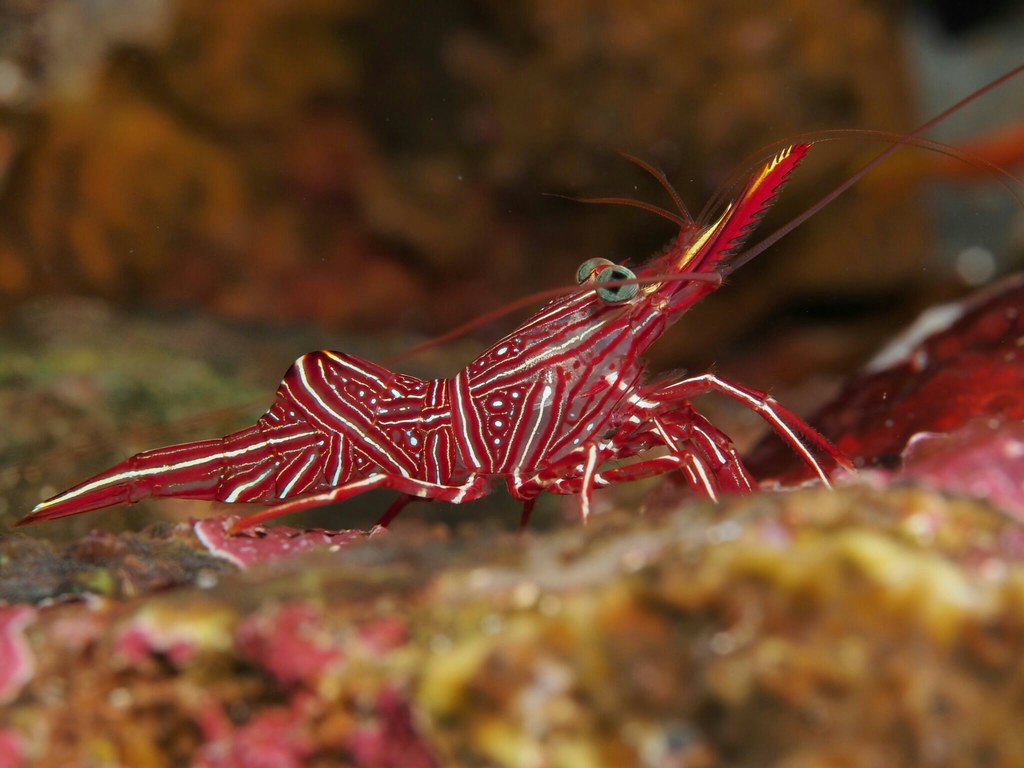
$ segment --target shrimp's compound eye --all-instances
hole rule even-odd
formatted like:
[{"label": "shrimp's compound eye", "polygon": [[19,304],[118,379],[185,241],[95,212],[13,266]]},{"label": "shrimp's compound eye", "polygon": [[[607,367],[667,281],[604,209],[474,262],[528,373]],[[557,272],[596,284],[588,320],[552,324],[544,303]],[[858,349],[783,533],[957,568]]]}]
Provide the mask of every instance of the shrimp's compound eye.
[{"label": "shrimp's compound eye", "polygon": [[635,284],[601,287],[601,284],[615,281],[635,279],[635,274],[627,268],[619,265],[612,265],[603,268],[598,272],[595,279],[597,286],[596,292],[601,299],[610,304],[624,303],[635,297],[639,291],[639,286]]},{"label": "shrimp's compound eye", "polygon": [[580,284],[587,282],[595,273],[607,267],[615,267],[614,263],[604,258],[592,258],[583,262],[579,267],[577,273],[577,282]]}]

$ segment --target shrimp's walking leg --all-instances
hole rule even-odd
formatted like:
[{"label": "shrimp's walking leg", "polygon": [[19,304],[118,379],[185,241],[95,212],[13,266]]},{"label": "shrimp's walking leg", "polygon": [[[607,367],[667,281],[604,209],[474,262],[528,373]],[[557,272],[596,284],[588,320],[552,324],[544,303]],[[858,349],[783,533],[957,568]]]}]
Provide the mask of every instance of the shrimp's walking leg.
[{"label": "shrimp's walking leg", "polygon": [[388,509],[383,513],[376,523],[376,527],[386,528],[408,504],[419,499],[419,497],[412,495],[403,493],[389,505]]},{"label": "shrimp's walking leg", "polygon": [[849,470],[855,469],[849,460],[819,433],[765,392],[732,383],[711,374],[704,374],[644,393],[643,398],[667,405],[676,402],[689,400],[696,396],[713,392],[718,392],[744,405],[762,417],[769,425],[816,473],[826,487],[830,487],[829,479],[823,467],[811,452],[808,444],[827,456],[837,465]]},{"label": "shrimp's walking leg", "polygon": [[[399,491],[406,496],[459,503],[479,498],[489,491],[487,479],[477,474],[471,474],[463,485],[443,485],[392,474],[381,473],[352,482],[327,491],[299,498],[252,514],[241,519],[232,526],[229,533],[235,533],[268,520],[317,506],[340,501],[370,490],[381,488]],[[386,522],[390,521],[404,505],[399,498],[385,514]]]},{"label": "shrimp's walking leg", "polygon": [[[605,443],[584,445],[563,461],[527,477],[510,479],[509,489],[514,496],[529,503],[541,492],[581,496],[581,516],[586,520],[590,509],[590,495],[594,489],[603,488],[614,483],[634,481],[680,470],[695,490],[715,502],[724,493],[750,493],[754,484],[728,437],[686,403],[679,403],[667,408],[661,406],[663,414],[639,410],[630,430],[615,436]],[[632,456],[659,445],[669,450],[667,455],[597,471],[600,464],[618,456]]]}]

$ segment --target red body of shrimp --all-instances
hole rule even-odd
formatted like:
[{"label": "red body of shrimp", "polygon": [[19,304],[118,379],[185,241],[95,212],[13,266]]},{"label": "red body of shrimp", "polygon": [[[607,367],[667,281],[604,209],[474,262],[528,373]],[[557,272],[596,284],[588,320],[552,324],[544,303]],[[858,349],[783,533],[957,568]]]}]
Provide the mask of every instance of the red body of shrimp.
[{"label": "red body of shrimp", "polygon": [[[645,384],[641,355],[678,317],[719,283],[686,276],[712,277],[723,271],[806,153],[808,145],[786,147],[751,178],[737,199],[711,224],[701,228],[685,220],[673,244],[641,270],[630,285],[631,271],[599,259],[580,266],[580,289],[552,301],[452,377],[427,381],[387,370],[379,365],[337,352],[317,351],[299,358],[285,376],[272,407],[251,427],[221,438],[146,451],[38,505],[21,523],[49,520],[156,495],[275,505],[246,519],[246,525],[313,505],[340,500],[372,488],[389,488],[403,494],[386,516],[388,520],[412,497],[460,502],[481,497],[498,478],[529,507],[540,492],[579,494],[585,517],[595,487],[680,470],[698,492],[715,499],[722,492],[749,492],[753,483],[728,438],[690,406],[691,398],[714,389],[755,408],[827,483],[826,465],[845,462],[823,438],[765,394],[707,376]],[[609,460],[638,459],[606,469]]]}]

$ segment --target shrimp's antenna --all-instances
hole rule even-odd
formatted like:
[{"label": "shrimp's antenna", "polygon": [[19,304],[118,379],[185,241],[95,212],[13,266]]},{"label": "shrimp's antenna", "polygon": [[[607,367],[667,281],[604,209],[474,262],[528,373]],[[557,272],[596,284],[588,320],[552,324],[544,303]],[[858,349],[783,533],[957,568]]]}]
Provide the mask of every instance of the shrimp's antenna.
[{"label": "shrimp's antenna", "polygon": [[[479,327],[543,300],[556,298],[583,290],[588,290],[587,286],[572,285],[544,290],[529,294],[481,315],[442,334],[415,345],[404,351],[386,358],[383,362],[390,365],[410,358],[422,352],[466,335]],[[723,283],[722,276],[714,271],[707,273],[660,274],[603,282],[601,286],[611,288],[627,285],[640,285],[658,282],[689,282],[710,284],[715,289]]]},{"label": "shrimp's antenna", "polygon": [[693,227],[695,222],[674,186],[669,181],[665,173],[639,157],[623,151],[618,151],[619,155],[636,165],[655,178],[671,197],[680,215],[685,222],[685,226]]},{"label": "shrimp's antenna", "polygon": [[850,177],[803,212],[736,258],[721,268],[728,274],[738,269],[787,235],[836,199],[892,155],[906,145],[914,143],[921,135],[952,114],[985,95],[1024,71],[1024,64],[1015,67],[1004,74],[938,114],[881,152]]},{"label": "shrimp's antenna", "polygon": [[546,196],[558,198],[586,204],[604,204],[625,206],[641,209],[671,221],[681,228],[692,226],[692,221],[688,221],[682,217],[653,204],[631,198],[621,197],[590,197],[586,198],[552,193],[542,193]]},{"label": "shrimp's antenna", "polygon": [[661,207],[636,199],[616,196],[612,197],[589,197],[585,198],[548,193],[547,196],[556,197],[586,204],[602,204],[617,205],[638,208],[666,219],[672,222],[682,229],[691,229],[696,227],[695,221],[677,191],[669,181],[665,173],[643,159],[624,151],[618,150],[617,154],[640,168],[653,177],[669,194],[679,214],[674,214]]}]

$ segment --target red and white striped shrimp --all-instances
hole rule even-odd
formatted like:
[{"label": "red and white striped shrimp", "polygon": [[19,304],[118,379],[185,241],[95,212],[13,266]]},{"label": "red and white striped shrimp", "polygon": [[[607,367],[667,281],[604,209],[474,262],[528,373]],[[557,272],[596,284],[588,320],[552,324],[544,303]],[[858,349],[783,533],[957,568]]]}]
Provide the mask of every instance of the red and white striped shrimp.
[{"label": "red and white striped shrimp", "polygon": [[[714,389],[757,410],[827,483],[827,473],[815,455],[837,464],[844,460],[823,438],[765,394],[728,383],[712,375],[644,385],[641,355],[689,307],[720,284],[719,275],[806,153],[808,144],[785,148],[752,177],[740,197],[709,226],[701,228],[684,218],[675,242],[637,274],[602,259],[588,260],[578,270],[579,289],[550,303],[452,377],[425,381],[339,352],[317,351],[299,358],[285,376],[272,407],[251,427],[224,437],[143,452],[37,506],[21,523],[49,520],[156,495],[274,505],[246,519],[248,524],[319,504],[338,501],[373,488],[388,488],[403,494],[384,516],[385,523],[415,496],[458,503],[485,496],[495,478],[504,480],[513,496],[530,506],[541,491],[580,495],[584,518],[588,514],[592,490],[614,483],[680,469],[703,496],[749,491],[754,485],[727,437],[691,408],[690,398]],[[604,470],[609,461],[641,456],[656,447],[666,454]]]},{"label": "red and white striped shrimp", "polygon": [[388,488],[401,494],[380,520],[384,525],[415,497],[459,503],[486,496],[495,480],[504,481],[512,495],[524,502],[524,523],[536,497],[543,492],[579,495],[584,520],[589,513],[592,491],[615,483],[680,471],[697,493],[716,500],[723,493],[748,493],[755,485],[728,437],[690,405],[694,397],[716,391],[756,411],[827,485],[831,468],[850,465],[822,436],[766,394],[710,375],[644,383],[643,353],[690,307],[721,284],[723,275],[734,271],[839,195],[889,155],[956,110],[1024,70],[1022,65],[981,89],[887,148],[862,170],[780,230],[743,253],[741,247],[810,147],[807,143],[785,147],[750,178],[737,198],[707,226],[695,224],[664,177],[651,169],[674,198],[679,215],[636,201],[614,200],[654,211],[679,224],[679,233],[669,247],[637,273],[602,259],[587,260],[578,270],[578,288],[556,298],[452,377],[426,381],[339,352],[319,351],[300,357],[286,374],[271,408],[251,427],[222,438],[145,451],[40,504],[18,525],[53,519],[156,496],[265,504],[271,508],[242,519],[242,527],[306,508],[342,500],[371,489]]}]

